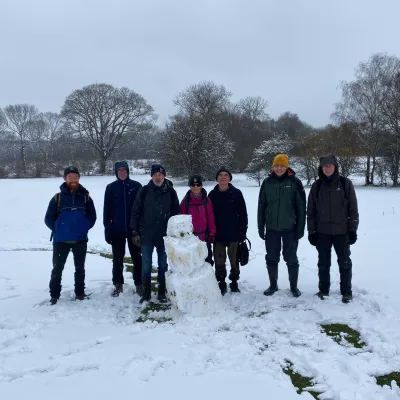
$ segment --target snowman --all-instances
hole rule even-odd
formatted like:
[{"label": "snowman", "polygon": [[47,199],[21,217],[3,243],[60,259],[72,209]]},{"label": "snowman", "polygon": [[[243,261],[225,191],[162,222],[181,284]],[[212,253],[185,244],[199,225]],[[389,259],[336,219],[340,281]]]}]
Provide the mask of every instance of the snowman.
[{"label": "snowman", "polygon": [[169,269],[166,274],[166,284],[168,295],[173,307],[184,313],[194,316],[208,315],[222,310],[221,294],[216,280],[214,271],[211,265],[204,261],[208,254],[206,243],[198,239],[193,233],[192,219],[191,215],[178,215],[170,218],[168,222],[167,235],[164,239],[166,251],[168,258]]}]

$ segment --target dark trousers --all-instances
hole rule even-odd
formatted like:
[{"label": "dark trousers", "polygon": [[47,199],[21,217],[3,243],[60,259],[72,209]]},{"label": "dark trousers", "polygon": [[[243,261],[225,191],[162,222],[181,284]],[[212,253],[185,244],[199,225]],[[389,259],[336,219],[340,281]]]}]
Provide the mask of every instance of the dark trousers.
[{"label": "dark trousers", "polygon": [[61,291],[61,283],[63,270],[70,250],[72,250],[75,267],[75,272],[74,276],[75,280],[75,294],[78,296],[84,294],[85,284],[85,262],[87,250],[87,241],[80,241],[75,243],[70,243],[58,242],[53,245],[53,267],[49,284],[50,294],[52,298],[59,298]]},{"label": "dark trousers", "polygon": [[165,273],[168,271],[167,256],[165,249],[164,242],[162,241],[154,245],[150,245],[146,244],[141,246],[143,262],[142,271],[142,277],[143,281],[151,279],[152,265],[152,257],[154,248],[156,248],[158,259],[158,282],[165,282]]},{"label": "dark trousers", "polygon": [[207,256],[205,260],[207,262],[212,266],[214,265],[213,254],[212,246],[211,244],[207,242],[208,255]]},{"label": "dark trousers", "polygon": [[227,253],[230,262],[231,268],[229,278],[231,281],[235,281],[239,280],[240,274],[240,270],[236,255],[237,256],[238,242],[216,242],[214,246],[215,271],[217,282],[224,282],[227,275],[226,264],[226,259]]},{"label": "dark trousers", "polygon": [[336,254],[339,267],[340,277],[340,290],[342,295],[352,294],[351,284],[352,276],[352,263],[350,257],[350,247],[349,240],[347,235],[332,235],[318,234],[318,241],[317,245],[318,255],[319,283],[319,290],[325,294],[329,294],[330,284],[331,251],[333,245]]},{"label": "dark trousers", "polygon": [[292,286],[296,287],[298,278],[299,268],[299,264],[297,255],[298,241],[294,230],[290,231],[277,231],[267,230],[265,240],[266,254],[265,258],[270,278],[271,286],[276,287],[278,276],[278,266],[280,259],[280,254],[282,249],[283,258],[287,265],[289,277],[289,280]]},{"label": "dark trousers", "polygon": [[132,243],[132,233],[113,233],[112,238],[113,267],[112,274],[112,280],[113,284],[124,284],[124,278],[123,274],[124,268],[124,259],[126,247],[126,242],[128,243],[128,247],[130,255],[132,260],[133,266],[133,279],[135,285],[142,285],[142,262],[141,249]]}]

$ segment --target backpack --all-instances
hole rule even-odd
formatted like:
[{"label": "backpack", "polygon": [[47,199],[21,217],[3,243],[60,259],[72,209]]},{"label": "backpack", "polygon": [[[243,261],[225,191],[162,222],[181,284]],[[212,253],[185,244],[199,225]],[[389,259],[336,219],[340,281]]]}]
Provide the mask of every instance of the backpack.
[{"label": "backpack", "polygon": [[[339,178],[340,182],[344,192],[345,198],[347,201],[349,196],[348,190],[347,179],[344,177],[340,175]],[[321,178],[319,178],[316,182],[316,199],[318,199],[322,183]]]}]

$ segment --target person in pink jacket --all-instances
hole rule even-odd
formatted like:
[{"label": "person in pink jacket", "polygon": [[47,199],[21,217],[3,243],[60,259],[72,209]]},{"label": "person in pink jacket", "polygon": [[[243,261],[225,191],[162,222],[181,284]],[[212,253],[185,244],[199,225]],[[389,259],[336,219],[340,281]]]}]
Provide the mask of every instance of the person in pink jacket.
[{"label": "person in pink jacket", "polygon": [[205,261],[213,265],[212,252],[211,244],[214,243],[216,228],[213,207],[211,201],[207,196],[207,192],[202,186],[202,179],[200,175],[194,175],[189,178],[188,186],[189,185],[190,189],[185,196],[180,205],[180,213],[191,215],[194,230],[193,234],[197,236],[201,240],[207,242],[208,255]]}]

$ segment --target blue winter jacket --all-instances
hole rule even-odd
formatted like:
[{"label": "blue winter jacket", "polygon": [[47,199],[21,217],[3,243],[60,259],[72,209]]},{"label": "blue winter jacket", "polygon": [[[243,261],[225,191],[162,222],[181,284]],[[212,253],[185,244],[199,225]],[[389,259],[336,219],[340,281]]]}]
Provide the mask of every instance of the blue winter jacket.
[{"label": "blue winter jacket", "polygon": [[[129,169],[126,162],[117,162],[115,165],[115,173],[117,177],[117,180],[107,185],[105,192],[103,214],[103,221],[106,237],[113,233],[125,233],[132,232],[130,225],[131,212],[137,193],[142,186],[139,182],[129,179]],[[118,179],[117,169],[123,167],[127,168],[128,174],[128,178],[124,180]]]},{"label": "blue winter jacket", "polygon": [[54,195],[50,202],[45,217],[45,224],[53,232],[53,243],[75,241],[83,241],[88,239],[88,232],[94,225],[96,221],[96,212],[94,204],[87,190],[81,184],[75,192],[70,192],[65,182],[60,187],[60,192],[59,207],[57,212],[57,203]]}]

